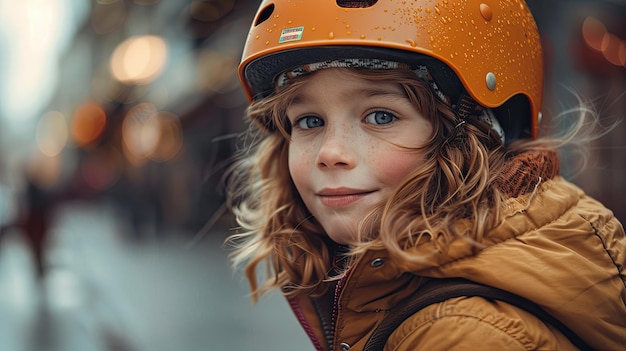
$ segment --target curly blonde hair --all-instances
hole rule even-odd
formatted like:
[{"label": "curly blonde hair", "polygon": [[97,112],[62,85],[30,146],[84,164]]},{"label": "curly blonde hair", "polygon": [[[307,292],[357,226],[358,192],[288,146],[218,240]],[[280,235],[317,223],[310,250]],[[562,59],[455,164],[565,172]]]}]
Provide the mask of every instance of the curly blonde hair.
[{"label": "curly blonde hair", "polygon": [[[461,123],[450,106],[436,97],[427,83],[417,78],[413,72],[406,70],[369,70],[340,68],[345,72],[374,81],[396,82],[422,115],[429,119],[433,127],[432,135],[423,148],[427,156],[424,164],[407,176],[394,194],[382,205],[374,209],[361,223],[358,230],[358,242],[351,246],[349,254],[354,258],[371,249],[385,249],[405,270],[424,259],[410,254],[406,251],[423,240],[434,240],[440,252],[445,252],[445,243],[460,236],[477,243],[487,232],[501,221],[501,204],[507,196],[497,187],[507,158],[524,150],[550,147],[549,143],[533,141],[516,142],[505,148],[498,134],[492,130],[490,125],[477,118],[469,118]],[[281,288],[286,295],[310,294],[315,295],[323,293],[332,268],[333,251],[336,246],[326,235],[323,229],[306,208],[289,175],[287,158],[290,138],[290,126],[285,113],[291,99],[309,76],[297,78],[286,87],[281,87],[271,96],[251,104],[247,110],[250,126],[230,177],[229,202],[240,227],[239,232],[229,237],[228,242],[236,248],[231,256],[235,266],[243,266],[250,285],[253,302],[273,288]],[[259,276],[259,269],[265,264],[265,276]]]}]

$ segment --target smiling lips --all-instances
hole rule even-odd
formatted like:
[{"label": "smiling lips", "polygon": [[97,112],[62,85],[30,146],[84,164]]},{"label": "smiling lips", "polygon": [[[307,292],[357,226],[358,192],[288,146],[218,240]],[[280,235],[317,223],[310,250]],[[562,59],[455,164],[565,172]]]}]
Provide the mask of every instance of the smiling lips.
[{"label": "smiling lips", "polygon": [[323,204],[330,207],[343,207],[351,204],[359,200],[367,195],[372,193],[374,191],[369,191],[357,189],[345,188],[336,188],[332,189],[324,189],[316,194]]}]

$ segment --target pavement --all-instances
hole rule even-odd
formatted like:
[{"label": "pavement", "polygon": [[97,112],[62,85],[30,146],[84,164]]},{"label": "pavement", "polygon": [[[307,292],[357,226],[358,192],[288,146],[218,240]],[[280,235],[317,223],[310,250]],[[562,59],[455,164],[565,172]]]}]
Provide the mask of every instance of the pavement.
[{"label": "pavement", "polygon": [[241,275],[231,269],[223,243],[226,233],[225,228],[213,228],[200,237],[186,234],[146,237],[138,241],[123,235],[129,231],[119,220],[114,207],[95,203],[76,203],[65,206],[57,213],[46,258],[48,269],[43,281],[35,278],[29,252],[19,232],[8,232],[0,243],[0,351],[132,351],[297,350],[312,351],[313,348],[279,292],[264,297],[254,306],[248,296],[247,284]]}]

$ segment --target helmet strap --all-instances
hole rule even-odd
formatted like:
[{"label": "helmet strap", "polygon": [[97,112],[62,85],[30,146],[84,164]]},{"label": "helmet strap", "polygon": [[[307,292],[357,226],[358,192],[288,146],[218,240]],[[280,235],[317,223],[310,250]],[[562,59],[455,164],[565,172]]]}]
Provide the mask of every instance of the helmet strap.
[{"label": "helmet strap", "polygon": [[496,132],[503,144],[505,143],[505,133],[500,124],[497,118],[491,109],[482,107],[465,91],[463,91],[457,102],[453,107],[455,113],[458,117],[459,121],[454,130],[458,129],[472,116],[490,125],[492,130]]},{"label": "helmet strap", "polygon": [[466,120],[468,117],[478,115],[482,109],[482,108],[468,93],[463,91],[457,101],[458,102],[452,106],[456,115],[461,120]]}]

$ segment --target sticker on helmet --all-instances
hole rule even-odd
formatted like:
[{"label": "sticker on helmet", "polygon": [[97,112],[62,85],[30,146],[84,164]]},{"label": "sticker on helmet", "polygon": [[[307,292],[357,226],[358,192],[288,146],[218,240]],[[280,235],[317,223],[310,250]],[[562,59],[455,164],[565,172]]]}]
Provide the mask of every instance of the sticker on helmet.
[{"label": "sticker on helmet", "polygon": [[299,27],[296,27],[283,29],[280,36],[279,43],[302,40],[301,39],[303,34],[304,28],[303,26]]}]

